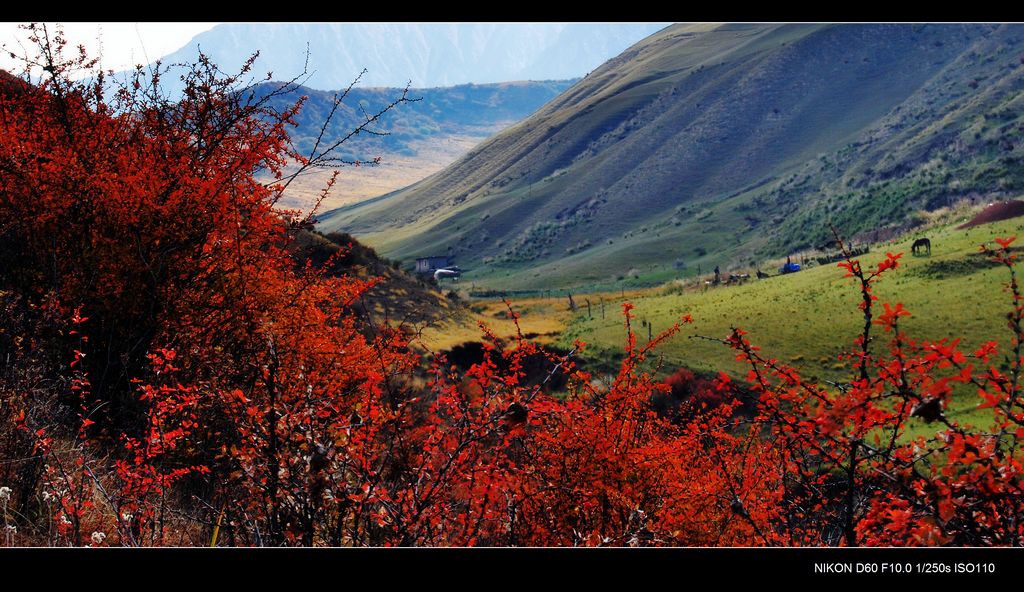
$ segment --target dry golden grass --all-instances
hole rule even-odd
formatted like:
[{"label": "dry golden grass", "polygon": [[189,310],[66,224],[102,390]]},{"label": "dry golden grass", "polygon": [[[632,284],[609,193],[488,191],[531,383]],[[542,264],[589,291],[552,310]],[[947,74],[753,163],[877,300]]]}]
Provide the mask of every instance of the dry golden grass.
[{"label": "dry golden grass", "polygon": [[[481,340],[482,334],[478,324],[483,323],[502,339],[510,339],[516,336],[516,326],[508,314],[508,307],[500,300],[482,300],[471,303],[466,315],[450,318],[423,329],[418,342],[425,348],[434,351],[449,349],[463,343]],[[533,341],[543,344],[554,343],[575,314],[569,310],[565,299],[553,299],[532,298],[512,301],[512,307],[519,315],[519,330]]]},{"label": "dry golden grass", "polygon": [[[337,183],[320,207],[321,212],[382,195],[412,184],[446,167],[478,144],[483,138],[478,136],[460,135],[444,135],[434,139],[410,143],[410,147],[416,152],[414,156],[394,154],[384,156],[380,164],[376,166],[352,166],[342,169]],[[280,202],[280,207],[307,211],[315,202],[333,171],[326,169],[317,169],[296,179]]]}]

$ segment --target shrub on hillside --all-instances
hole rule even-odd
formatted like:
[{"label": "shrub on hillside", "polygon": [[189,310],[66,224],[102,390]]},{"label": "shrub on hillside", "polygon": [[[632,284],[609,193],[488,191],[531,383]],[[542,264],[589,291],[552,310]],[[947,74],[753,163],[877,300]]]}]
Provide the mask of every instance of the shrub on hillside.
[{"label": "shrub on hillside", "polygon": [[694,372],[686,368],[679,368],[664,381],[669,388],[668,393],[656,393],[652,395],[651,405],[658,414],[675,420],[690,419],[699,414],[714,410],[736,399],[731,389],[724,389],[712,379],[696,376]]}]

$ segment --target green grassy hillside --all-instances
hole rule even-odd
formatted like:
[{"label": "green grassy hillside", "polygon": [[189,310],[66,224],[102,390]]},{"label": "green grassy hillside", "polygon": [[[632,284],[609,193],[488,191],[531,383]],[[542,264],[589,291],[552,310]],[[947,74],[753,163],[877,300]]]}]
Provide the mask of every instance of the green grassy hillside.
[{"label": "green grassy hillside", "polygon": [[653,35],[591,73],[529,118],[495,136],[446,169],[406,189],[323,216],[323,227],[350,231],[388,255],[406,260],[424,254],[451,253],[474,282],[500,288],[643,285],[715,267],[749,263],[818,245],[827,238],[827,221],[834,221],[846,236],[871,233],[876,239],[913,225],[917,210],[937,207],[967,196],[999,197],[1023,188],[1020,108],[1024,27],[968,25],[677,25]]},{"label": "green grassy hillside", "polygon": [[[711,372],[722,370],[744,377],[748,368],[736,361],[731,350],[722,344],[690,336],[725,338],[734,326],[748,331],[751,341],[762,348],[764,354],[800,368],[807,376],[832,380],[849,379],[848,368],[837,361],[836,356],[852,347],[853,340],[860,331],[859,292],[854,279],[842,277],[845,272],[832,264],[811,267],[798,273],[752,281],[738,286],[696,288],[678,293],[653,290],[646,296],[630,298],[636,306],[635,330],[646,339],[645,321],[651,324],[655,333],[671,326],[681,315],[691,314],[695,322],[657,350],[668,368],[684,366]],[[933,243],[932,257],[911,255],[911,237],[880,245],[859,259],[870,266],[882,260],[886,251],[903,252],[899,268],[884,275],[874,290],[880,302],[902,302],[913,315],[901,320],[901,326],[911,338],[933,340],[948,337],[963,337],[963,347],[970,352],[989,339],[1008,344],[1010,336],[1005,317],[1012,303],[1003,286],[1009,279],[1006,268],[995,265],[979,253],[979,245],[997,237],[1024,234],[1024,219],[1017,218],[960,231],[951,225],[927,231]],[[621,349],[626,340],[617,298],[604,319],[577,314],[562,337],[565,344],[579,338],[590,344],[589,356],[611,362],[621,357]],[[885,346],[883,337],[876,347]]]}]

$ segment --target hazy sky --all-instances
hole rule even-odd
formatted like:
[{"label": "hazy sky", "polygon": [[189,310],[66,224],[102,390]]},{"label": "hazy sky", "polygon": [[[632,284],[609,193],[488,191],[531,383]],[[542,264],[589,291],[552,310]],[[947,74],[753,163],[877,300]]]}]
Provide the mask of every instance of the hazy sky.
[{"label": "hazy sky", "polygon": [[[118,71],[128,69],[137,64],[146,64],[183,46],[195,35],[212,27],[218,23],[208,22],[155,23],[149,22],[90,22],[62,23],[70,48],[81,44],[85,46],[90,56],[98,55],[97,37],[102,41],[102,68]],[[18,29],[18,23],[4,22],[0,24],[0,43],[4,50],[0,55],[0,68],[9,69],[16,66],[17,62],[10,59],[8,52],[22,53],[18,42],[24,43],[26,33]],[[56,23],[46,23],[53,28]]]}]

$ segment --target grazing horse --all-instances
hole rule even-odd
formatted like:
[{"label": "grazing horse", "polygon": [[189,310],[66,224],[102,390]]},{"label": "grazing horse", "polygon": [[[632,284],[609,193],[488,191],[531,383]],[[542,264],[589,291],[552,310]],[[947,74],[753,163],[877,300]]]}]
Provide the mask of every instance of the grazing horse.
[{"label": "grazing horse", "polygon": [[912,254],[917,255],[921,249],[925,249],[929,257],[931,253],[931,243],[930,239],[926,238],[918,238],[912,245]]}]

